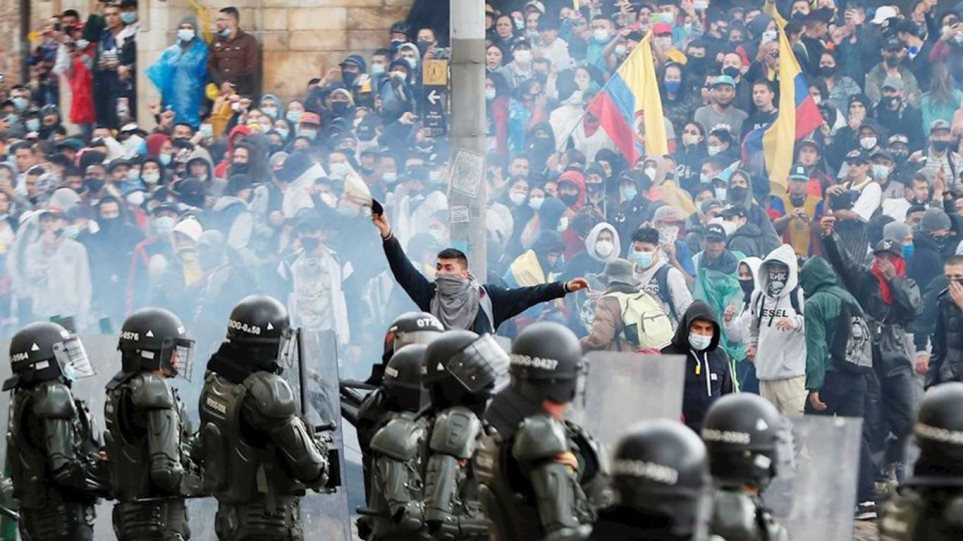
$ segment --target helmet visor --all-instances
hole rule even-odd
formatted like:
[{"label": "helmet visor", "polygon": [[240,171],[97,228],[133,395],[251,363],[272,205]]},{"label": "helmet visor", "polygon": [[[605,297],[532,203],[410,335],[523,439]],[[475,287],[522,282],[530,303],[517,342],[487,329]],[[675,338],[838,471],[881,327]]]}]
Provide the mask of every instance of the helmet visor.
[{"label": "helmet visor", "polygon": [[194,340],[178,338],[175,342],[175,347],[172,355],[177,358],[172,357],[171,364],[178,376],[188,381],[192,380]]},{"label": "helmet visor", "polygon": [[396,352],[405,346],[413,344],[429,344],[442,334],[434,330],[430,331],[418,330],[420,331],[398,331],[394,333],[393,351]]},{"label": "helmet visor", "polygon": [[61,368],[61,370],[65,377],[72,381],[88,378],[96,374],[90,362],[83,344],[78,336],[71,336],[62,341],[53,345],[53,349],[55,357]]},{"label": "helmet visor", "polygon": [[463,386],[471,392],[475,393],[493,385],[500,375],[507,371],[509,361],[509,357],[496,341],[492,335],[487,334],[482,336],[464,349],[456,358],[452,359],[448,366],[449,373]]},{"label": "helmet visor", "polygon": [[282,370],[297,370],[299,365],[300,342],[301,338],[300,329],[287,328],[279,339],[277,363]]}]

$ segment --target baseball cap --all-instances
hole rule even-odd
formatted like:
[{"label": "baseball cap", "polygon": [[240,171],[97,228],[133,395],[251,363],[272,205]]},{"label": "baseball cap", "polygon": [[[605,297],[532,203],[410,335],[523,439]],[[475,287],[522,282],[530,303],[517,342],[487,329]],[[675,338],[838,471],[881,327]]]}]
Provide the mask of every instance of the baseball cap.
[{"label": "baseball cap", "polygon": [[720,240],[724,242],[728,239],[724,229],[721,225],[717,224],[711,224],[706,227],[706,230],[703,236],[706,239]]},{"label": "baseball cap", "polygon": [[875,255],[883,253],[887,253],[899,257],[903,257],[902,248],[902,244],[895,239],[887,238],[878,242],[875,247],[873,253]]},{"label": "baseball cap", "polygon": [[880,157],[888,159],[894,162],[896,161],[892,154],[888,151],[882,148],[881,148],[871,154],[871,159],[876,159],[874,158]]},{"label": "baseball cap", "polygon": [[731,76],[725,75],[720,75],[711,86],[714,88],[721,85],[728,85],[734,87],[736,86],[734,80]]},{"label": "baseball cap", "polygon": [[932,122],[930,126],[930,132],[941,130],[949,131],[951,128],[950,124],[945,120],[939,119]]},{"label": "baseball cap", "polygon": [[891,88],[899,91],[903,90],[904,86],[903,81],[899,78],[891,76],[887,76],[883,83],[882,88]]},{"label": "baseball cap", "polygon": [[877,7],[874,17],[871,22],[873,24],[879,25],[887,20],[898,16],[898,11],[895,6],[885,5]]},{"label": "baseball cap", "polygon": [[653,222],[684,222],[686,218],[684,214],[678,209],[669,205],[664,205],[656,210],[653,216]]},{"label": "baseball cap", "polygon": [[308,124],[321,125],[321,120],[319,114],[305,111],[302,115],[300,119],[300,124]]},{"label": "baseball cap", "polygon": [[797,180],[801,181],[808,182],[810,178],[806,171],[805,167],[801,165],[797,165],[792,168],[789,175],[789,180]]},{"label": "baseball cap", "polygon": [[861,149],[857,149],[848,153],[845,158],[845,163],[866,163],[869,161],[869,157],[865,151]]},{"label": "baseball cap", "polygon": [[883,44],[883,50],[888,51],[900,51],[904,48],[904,44],[898,39],[894,37],[892,37],[885,40]]},{"label": "baseball cap", "polygon": [[741,205],[733,205],[723,210],[719,215],[724,218],[737,217],[747,217],[747,213],[745,208]]},{"label": "baseball cap", "polygon": [[653,34],[657,36],[660,35],[669,34],[673,33],[670,25],[665,23],[658,23],[653,26]]}]

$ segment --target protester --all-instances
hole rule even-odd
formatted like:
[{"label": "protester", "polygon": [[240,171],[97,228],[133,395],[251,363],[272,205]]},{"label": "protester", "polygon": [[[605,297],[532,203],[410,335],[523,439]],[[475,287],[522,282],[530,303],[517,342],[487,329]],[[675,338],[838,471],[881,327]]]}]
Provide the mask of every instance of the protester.
[{"label": "protester", "polygon": [[686,355],[685,382],[683,398],[683,415],[685,424],[697,432],[701,428],[702,421],[710,405],[721,396],[734,392],[734,385],[730,369],[730,360],[720,345],[722,330],[712,310],[706,303],[697,300],[693,302],[685,312],[670,344],[662,349],[662,354]]}]

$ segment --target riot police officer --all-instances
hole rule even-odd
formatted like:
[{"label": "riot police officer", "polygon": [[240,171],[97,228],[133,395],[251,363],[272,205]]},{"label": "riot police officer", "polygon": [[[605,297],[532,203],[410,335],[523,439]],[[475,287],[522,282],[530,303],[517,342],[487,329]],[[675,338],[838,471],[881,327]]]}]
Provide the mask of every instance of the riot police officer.
[{"label": "riot police officer", "polygon": [[619,503],[602,509],[589,540],[661,541],[692,541],[706,539],[710,482],[705,445],[692,430],[677,422],[666,420],[642,421],[631,428],[617,445],[611,467],[612,483]]},{"label": "riot police officer", "polygon": [[84,541],[93,539],[94,507],[98,495],[106,490],[106,479],[104,466],[98,455],[100,444],[95,438],[88,409],[83,402],[72,395],[71,384],[77,372],[90,371],[90,365],[81,341],[56,323],[41,322],[28,325],[13,337],[10,346],[12,377],[3,384],[3,391],[13,390],[7,440],[14,496],[19,500],[21,515],[19,526],[21,537],[27,541],[40,540]]},{"label": "riot police officer", "polygon": [[485,416],[492,428],[482,442],[475,463],[480,482],[482,498],[494,540],[505,541],[518,538],[531,539],[579,539],[596,517],[590,498],[605,484],[604,473],[596,444],[582,428],[564,419],[565,410],[575,398],[578,380],[583,364],[580,344],[574,333],[558,323],[540,322],[531,325],[521,332],[513,344],[510,359],[511,385],[496,395]]},{"label": "riot police officer", "polygon": [[488,538],[487,529],[478,496],[477,481],[469,466],[483,428],[482,418],[498,377],[508,362],[507,356],[491,335],[479,336],[473,332],[464,330],[452,330],[444,333],[428,345],[422,360],[422,380],[430,395],[431,403],[428,419],[429,430],[424,479],[425,521],[434,539],[457,540]]},{"label": "riot police officer", "polygon": [[300,514],[300,499],[306,488],[323,489],[329,481],[329,461],[327,447],[316,439],[311,428],[299,417],[297,399],[290,386],[279,374],[297,353],[298,332],[291,327],[287,309],[274,298],[256,295],[243,298],[230,314],[226,341],[211,358],[200,399],[200,428],[198,448],[202,450],[205,486],[218,501],[215,529],[220,540],[265,539],[280,540],[299,540],[303,538]]},{"label": "riot police officer", "polygon": [[105,418],[107,429],[105,436],[113,496],[118,502],[113,509],[113,526],[117,538],[122,541],[190,539],[185,497],[196,494],[199,485],[191,467],[189,448],[191,432],[185,411],[176,391],[166,381],[180,374],[189,374],[193,344],[180,320],[172,312],[159,308],[143,308],[132,313],[123,324],[118,346],[121,353],[122,369],[106,386]]},{"label": "riot police officer", "polygon": [[[372,367],[372,374],[366,383],[381,386],[385,368],[394,354],[405,346],[413,344],[428,344],[444,332],[444,328],[434,315],[423,312],[405,312],[393,321],[385,335],[382,362]],[[368,394],[358,409],[356,425],[360,447],[363,453],[367,452],[371,437],[384,424],[394,411],[386,405],[385,391],[379,388]]]},{"label": "riot police officer", "polygon": [[369,512],[364,523],[372,532],[364,538],[374,541],[384,540],[413,541],[424,539],[424,510],[421,472],[423,468],[422,454],[426,431],[425,420],[418,415],[427,405],[427,394],[421,382],[421,362],[427,346],[423,344],[412,344],[400,348],[392,357],[385,368],[382,386],[387,404],[392,412],[390,419],[374,435],[370,442],[371,484],[369,492]]},{"label": "riot police officer", "polygon": [[784,541],[788,539],[787,531],[775,522],[770,512],[762,506],[761,493],[776,474],[780,442],[788,441],[786,421],[771,403],[757,395],[746,393],[724,395],[709,408],[704,420],[701,434],[708,453],[711,474],[715,483],[711,532],[730,541]]},{"label": "riot police officer", "polygon": [[963,383],[953,382],[939,385],[929,390],[921,402],[914,430],[920,453],[914,466],[912,475],[883,506],[879,523],[881,541],[946,541],[963,539]]}]

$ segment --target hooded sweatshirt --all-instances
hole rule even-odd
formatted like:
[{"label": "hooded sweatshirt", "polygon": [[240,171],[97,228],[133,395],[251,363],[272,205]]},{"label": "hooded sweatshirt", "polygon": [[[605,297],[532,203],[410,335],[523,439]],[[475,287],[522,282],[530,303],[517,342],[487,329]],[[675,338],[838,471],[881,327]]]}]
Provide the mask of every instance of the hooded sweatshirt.
[{"label": "hooded sweatshirt", "polygon": [[[733,392],[733,383],[730,370],[729,357],[719,345],[721,331],[717,320],[710,307],[703,302],[697,300],[692,303],[684,314],[682,323],[678,327],[670,345],[662,349],[662,353],[668,355],[686,355],[685,379],[683,398],[683,414],[685,424],[697,432],[701,429],[703,420],[708,409],[715,400],[724,395]],[[713,337],[708,348],[702,351],[695,352],[689,343],[689,327],[697,319],[711,322],[715,327]]]},{"label": "hooded sweatshirt", "polygon": [[[742,312],[735,317],[728,323],[724,323],[724,330],[729,340],[735,343],[747,343],[749,338],[749,328],[752,317],[751,309],[752,305],[751,299],[755,298],[755,294],[759,290],[754,277],[753,281],[753,290],[744,295],[744,301],[742,307]],[[745,264],[748,266],[752,276],[755,277],[762,263],[762,259],[755,257],[747,257],[740,261],[740,265]]]},{"label": "hooded sweatshirt", "polygon": [[[804,329],[803,300],[798,289],[798,273],[795,253],[791,246],[784,244],[769,254],[764,260],[755,274],[756,286],[750,305],[752,315],[749,344],[756,346],[758,352],[754,363],[758,379],[765,381],[781,380],[805,375],[806,365],[806,339]],[[769,270],[774,263],[782,263],[788,267],[788,273],[783,288],[771,289]],[[779,330],[775,322],[783,317],[792,320],[792,329],[785,331]],[[792,295],[797,295],[797,300],[793,302]],[[794,303],[799,309],[794,308]]]},{"label": "hooded sweatshirt", "polygon": [[[828,261],[820,257],[813,257],[804,264],[800,272],[799,281],[805,297],[804,317],[805,323],[806,363],[806,390],[818,390],[822,388],[826,372],[839,369],[831,359],[845,353],[846,340],[837,340],[838,331],[843,320],[841,316],[845,303],[861,311],[854,297],[838,285],[836,274]],[[846,334],[848,339],[849,329],[845,327]],[[841,345],[843,351],[838,351]]]},{"label": "hooded sweatshirt", "polygon": [[[727,202],[733,205],[739,205],[746,209],[748,213],[748,223],[753,224],[758,227],[761,234],[759,241],[762,250],[761,254],[765,254],[778,247],[781,243],[778,235],[767,213],[760,205],[756,204],[754,194],[754,182],[750,182],[746,192],[740,197],[736,197],[731,188],[727,194]],[[746,178],[754,178],[749,175],[745,173]]]}]

